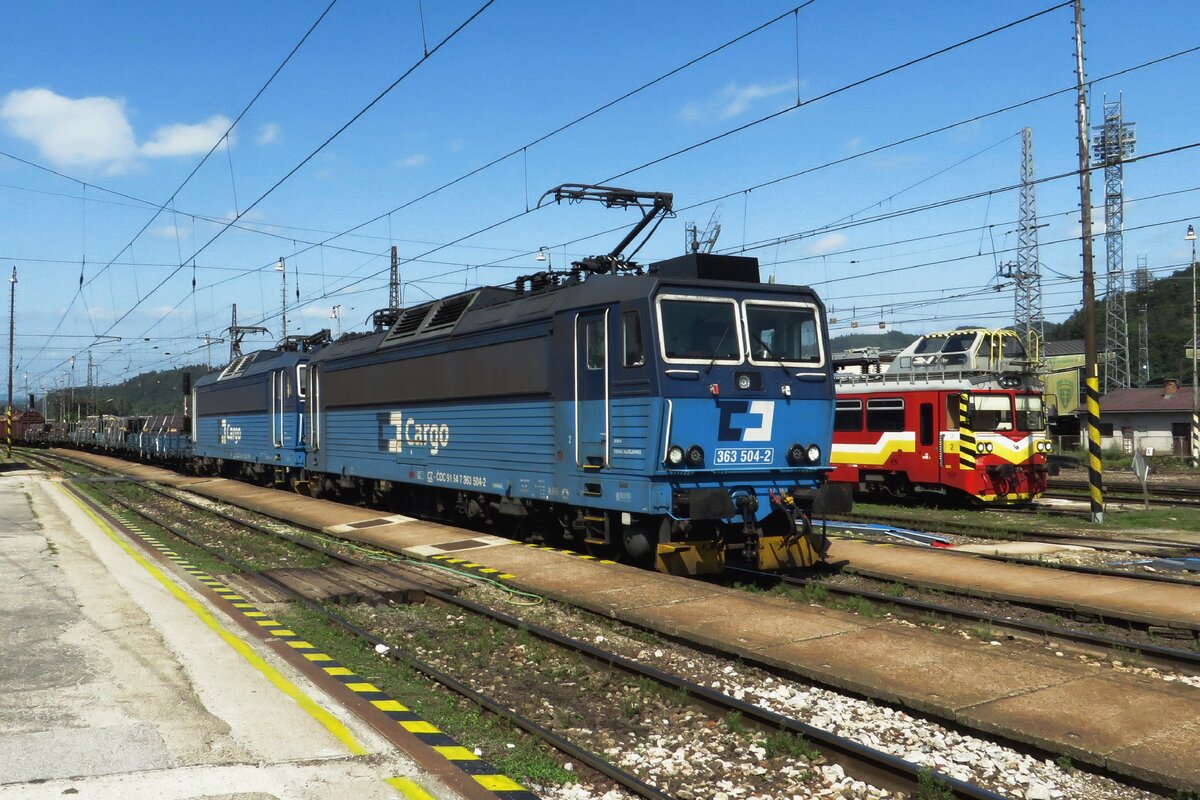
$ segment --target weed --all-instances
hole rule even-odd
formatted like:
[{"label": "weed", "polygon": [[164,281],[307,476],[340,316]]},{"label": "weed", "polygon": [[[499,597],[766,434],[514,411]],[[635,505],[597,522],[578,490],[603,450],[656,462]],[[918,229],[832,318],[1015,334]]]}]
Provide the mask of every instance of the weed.
[{"label": "weed", "polygon": [[918,774],[918,789],[914,800],[953,800],[954,795],[949,786],[934,776],[929,769],[921,769]]},{"label": "weed", "polygon": [[746,730],[742,714],[737,711],[731,711],[724,717],[723,721],[725,728],[730,734],[742,736]]},{"label": "weed", "polygon": [[892,597],[899,598],[904,596],[906,592],[906,588],[904,584],[897,582],[890,585],[886,591],[886,594]]},{"label": "weed", "polygon": [[991,641],[996,639],[997,635],[994,629],[984,624],[970,626],[966,629],[967,633],[974,638],[985,641]]},{"label": "weed", "polygon": [[785,729],[781,729],[768,735],[762,743],[768,758],[786,757],[791,758],[803,757],[811,762],[820,756],[820,752],[801,734],[795,733]]},{"label": "weed", "polygon": [[885,613],[871,601],[865,598],[858,596],[850,596],[833,604],[833,607],[854,613],[864,617],[875,618],[882,616]]},{"label": "weed", "polygon": [[1055,764],[1064,771],[1070,773],[1075,771],[1075,767],[1070,757],[1062,755],[1055,759]]},{"label": "weed", "polygon": [[1113,651],[1112,660],[1121,662],[1132,667],[1141,668],[1145,663],[1144,655],[1140,652],[1120,646],[1114,646]]}]

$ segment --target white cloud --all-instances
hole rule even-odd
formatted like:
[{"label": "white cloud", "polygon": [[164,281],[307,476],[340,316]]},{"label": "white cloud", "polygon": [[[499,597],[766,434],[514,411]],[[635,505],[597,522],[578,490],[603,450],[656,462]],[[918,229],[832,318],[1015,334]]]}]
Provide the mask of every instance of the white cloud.
[{"label": "white cloud", "polygon": [[300,317],[307,319],[317,319],[332,320],[332,306],[307,306],[300,310]]},{"label": "white cloud", "polygon": [[193,316],[192,310],[183,306],[176,307],[176,306],[164,305],[146,308],[139,309],[141,314],[149,318],[160,319],[169,315],[172,320],[190,320]]},{"label": "white cloud", "polygon": [[187,228],[181,227],[177,228],[172,224],[168,224],[149,229],[149,234],[157,238],[172,240],[177,238],[182,241],[190,238],[190,232]]},{"label": "white cloud", "polygon": [[219,141],[231,124],[231,120],[222,115],[214,115],[204,122],[190,125],[179,123],[163,126],[157,129],[153,138],[142,145],[141,152],[148,157],[164,157],[206,154]]},{"label": "white cloud", "polygon": [[705,100],[688,103],[680,112],[680,117],[687,122],[698,122],[729,119],[743,114],[756,102],[790,91],[794,91],[796,86],[795,82],[786,82],[773,85],[753,84],[741,86],[734,82],[730,82],[713,96]]},{"label": "white cloud", "polygon": [[270,123],[262,125],[254,141],[260,145],[265,145],[274,142],[277,138],[280,131],[280,126],[275,123]]},{"label": "white cloud", "polygon": [[81,167],[101,169],[109,173],[121,173],[134,161],[137,149],[132,129],[125,115],[123,100],[105,97],[68,98],[43,88],[10,91],[0,108],[0,116],[11,133],[34,144],[42,157],[61,167]]},{"label": "white cloud", "polygon": [[104,306],[88,306],[86,313],[89,319],[96,321],[112,321],[116,319],[117,315],[114,309]]},{"label": "white cloud", "polygon": [[861,136],[856,136],[847,141],[845,145],[846,152],[856,153],[862,150],[865,143],[865,137]]},{"label": "white cloud", "polygon": [[810,254],[815,255],[823,255],[834,251],[843,246],[848,242],[848,238],[845,234],[839,233],[831,233],[814,241],[809,247]]},{"label": "white cloud", "polygon": [[422,153],[418,153],[398,160],[394,162],[396,167],[403,169],[415,168],[424,165],[427,161],[426,155]]}]

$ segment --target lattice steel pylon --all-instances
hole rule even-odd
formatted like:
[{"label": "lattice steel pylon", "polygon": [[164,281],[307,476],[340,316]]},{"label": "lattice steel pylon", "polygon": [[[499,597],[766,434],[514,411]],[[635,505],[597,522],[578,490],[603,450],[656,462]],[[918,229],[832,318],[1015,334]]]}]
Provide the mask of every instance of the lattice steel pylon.
[{"label": "lattice steel pylon", "polygon": [[1104,167],[1105,179],[1105,231],[1107,263],[1105,297],[1107,311],[1105,329],[1104,391],[1131,386],[1128,326],[1126,306],[1125,275],[1123,257],[1123,168],[1124,159],[1133,154],[1136,142],[1133,123],[1124,123],[1122,117],[1122,99],[1110,103],[1105,97],[1104,106],[1104,124],[1093,129],[1098,132],[1093,141],[1093,167]]},{"label": "lattice steel pylon", "polygon": [[1017,263],[1006,265],[1008,270],[1005,276],[1014,279],[1014,313],[1015,329],[1022,338],[1031,357],[1038,352],[1044,333],[1041,275],[1038,246],[1034,166],[1031,127],[1022,129],[1021,183],[1017,256]]},{"label": "lattice steel pylon", "polygon": [[1148,297],[1151,281],[1146,254],[1138,254],[1137,259],[1137,267],[1133,276],[1132,287],[1138,298],[1139,309],[1138,352],[1137,372],[1139,386],[1145,386],[1150,380],[1148,313]]}]

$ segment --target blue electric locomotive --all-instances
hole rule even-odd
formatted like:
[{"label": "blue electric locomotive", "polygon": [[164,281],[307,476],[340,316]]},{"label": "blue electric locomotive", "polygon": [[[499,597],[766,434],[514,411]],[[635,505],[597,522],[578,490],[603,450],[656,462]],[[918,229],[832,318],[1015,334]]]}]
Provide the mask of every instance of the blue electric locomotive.
[{"label": "blue electric locomotive", "polygon": [[[825,477],[829,469],[834,393],[823,304],[810,288],[761,283],[756,259],[693,253],[641,269],[610,255],[575,264],[570,273],[528,275],[513,288],[485,287],[406,309],[388,330],[323,348],[308,364],[307,481],[315,494],[349,491],[408,513],[470,521],[512,535],[554,532],[555,537],[599,555],[622,553],[672,573],[718,572],[732,550],[763,568],[813,564],[825,550],[809,522],[814,502],[833,507]],[[630,194],[623,204],[606,187],[572,187],[603,192],[609,205],[635,205],[652,196],[657,213],[671,196]]]},{"label": "blue electric locomotive", "polygon": [[192,465],[200,474],[220,474],[279,484],[306,467],[307,365],[313,353],[328,342],[328,330],[311,337],[289,337],[278,350],[260,351],[237,357],[221,371],[207,375],[196,381],[192,391]]}]

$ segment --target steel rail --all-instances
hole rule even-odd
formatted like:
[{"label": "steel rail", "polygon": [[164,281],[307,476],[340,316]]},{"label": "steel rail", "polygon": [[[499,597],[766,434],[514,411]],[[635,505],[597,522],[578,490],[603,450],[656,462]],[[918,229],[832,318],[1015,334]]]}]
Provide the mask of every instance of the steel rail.
[{"label": "steel rail", "polygon": [[[243,563],[238,559],[209,546],[179,529],[177,525],[145,510],[93,483],[91,487],[106,498],[220,561],[243,573],[252,575],[350,633],[375,646],[387,647],[386,657],[403,662],[440,684],[549,744],[564,754],[579,761],[641,797],[651,800],[673,800],[671,796],[644,782],[636,776],[618,768],[599,756],[576,745],[435,667],[404,653],[400,646],[382,639],[355,625],[340,615],[305,597],[284,583]],[[332,555],[323,549],[288,537],[281,537],[305,547]],[[347,556],[334,556],[349,563],[357,563]],[[428,595],[433,590],[425,589]],[[374,566],[367,563],[361,566]]]},{"label": "steel rail", "polygon": [[727,571],[744,574],[753,578],[761,584],[778,583],[800,586],[820,586],[831,593],[860,597],[924,613],[940,614],[955,619],[986,623],[997,627],[1048,638],[1054,638],[1090,646],[1096,650],[1117,651],[1132,651],[1161,666],[1174,670],[1184,666],[1192,668],[1195,674],[1200,674],[1200,652],[1196,652],[1136,642],[1030,621],[1009,619],[1001,616],[943,605],[926,601],[896,597],[872,590],[833,585],[817,580],[776,574],[745,568],[727,566]]},{"label": "steel rail", "polygon": [[[966,800],[1001,800],[1004,796],[826,731],[676,676],[474,602],[431,588],[424,588],[426,595],[550,642],[600,663],[639,677],[644,677],[727,712],[737,712],[746,720],[770,731],[784,730],[805,737],[825,756],[837,761],[855,777],[885,789],[914,793],[925,775],[946,786],[955,798]],[[100,488],[101,493],[136,514],[236,568],[267,581],[335,623],[372,644],[388,647],[388,655],[403,660],[428,676],[511,721],[561,750],[623,785],[627,785],[608,771],[623,772],[595,756],[599,763],[590,763],[588,753],[529,720],[510,719],[508,710],[433,667],[398,653],[396,646],[381,639],[295,592],[290,588],[175,530],[172,525]],[[281,538],[360,567],[379,569],[379,564],[330,551],[318,545],[260,526],[249,524],[256,531]],[[236,524],[246,524],[235,517],[186,501],[150,484],[141,484],[172,500],[209,512]],[[641,796],[668,798],[652,787],[646,787],[654,793]],[[305,526],[292,524],[297,529],[306,530]]]}]

